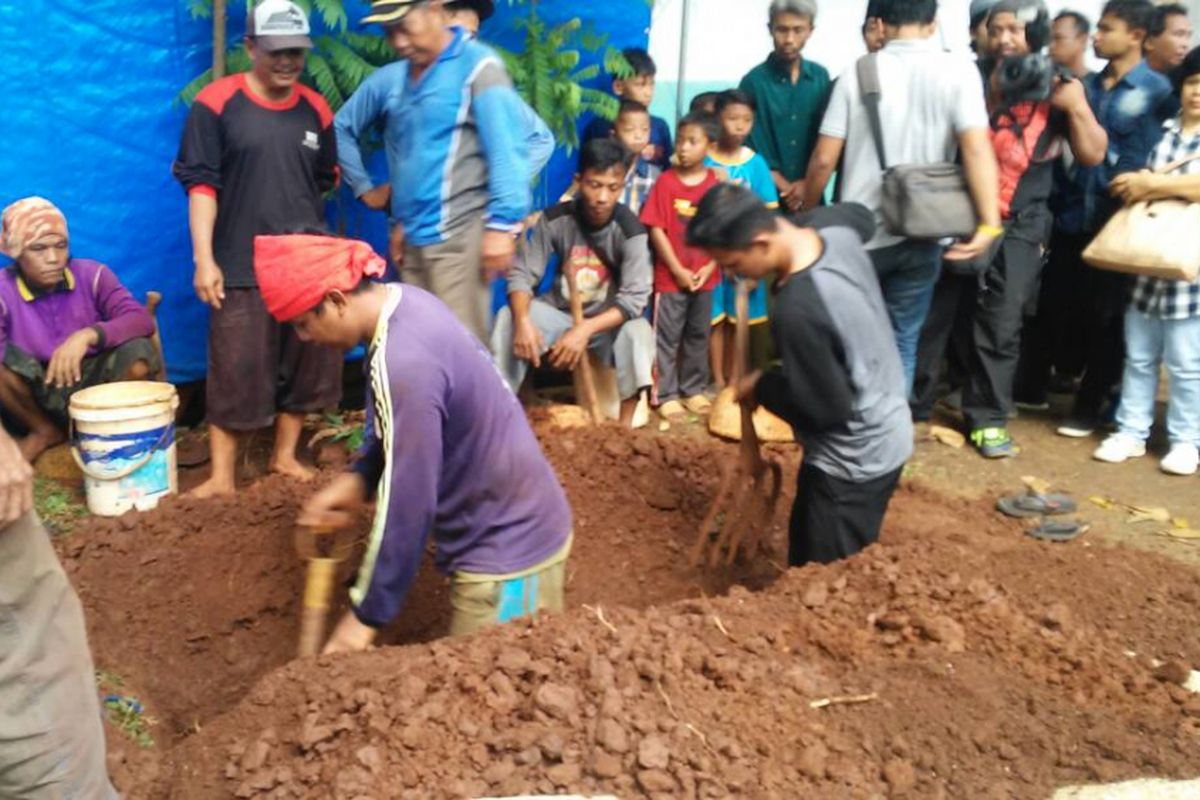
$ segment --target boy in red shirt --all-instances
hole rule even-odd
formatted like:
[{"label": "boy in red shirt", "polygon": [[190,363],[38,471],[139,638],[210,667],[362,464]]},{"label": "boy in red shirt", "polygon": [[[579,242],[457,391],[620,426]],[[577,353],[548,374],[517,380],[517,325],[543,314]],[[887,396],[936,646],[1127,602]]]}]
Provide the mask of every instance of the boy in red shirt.
[{"label": "boy in red shirt", "polygon": [[714,289],[721,280],[717,264],[702,251],[686,244],[687,227],[704,195],[721,181],[718,175],[705,164],[705,157],[716,136],[715,124],[710,117],[694,114],[684,118],[678,125],[676,148],[677,163],[657,181],[642,209],[641,220],[648,229],[655,256],[655,324],[657,344],[657,379],[656,398],[661,416],[668,419],[679,418],[687,412],[706,413],[712,407],[703,393],[709,384],[708,343]]}]

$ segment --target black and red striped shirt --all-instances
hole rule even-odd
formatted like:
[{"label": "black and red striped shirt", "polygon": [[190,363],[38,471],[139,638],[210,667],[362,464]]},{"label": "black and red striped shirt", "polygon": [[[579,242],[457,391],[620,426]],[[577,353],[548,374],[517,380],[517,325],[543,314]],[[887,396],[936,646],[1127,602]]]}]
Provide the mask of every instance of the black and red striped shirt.
[{"label": "black and red striped shirt", "polygon": [[217,80],[198,94],[188,118],[173,173],[188,192],[207,192],[217,199],[218,211],[213,238],[213,253],[229,288],[256,287],[253,265],[253,240],[255,235],[294,232],[303,228],[325,228],[323,195],[337,184],[337,156],[332,111],[319,93],[299,84],[288,99],[277,103],[256,95],[249,87],[244,73]]}]

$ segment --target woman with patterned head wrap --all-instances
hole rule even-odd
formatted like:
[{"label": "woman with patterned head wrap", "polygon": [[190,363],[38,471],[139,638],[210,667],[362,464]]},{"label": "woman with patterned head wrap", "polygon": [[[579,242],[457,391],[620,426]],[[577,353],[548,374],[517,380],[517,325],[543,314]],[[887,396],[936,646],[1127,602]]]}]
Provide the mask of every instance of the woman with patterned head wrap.
[{"label": "woman with patterned head wrap", "polygon": [[106,266],[99,262],[71,257],[67,222],[62,212],[43,197],[27,197],[8,206],[0,219],[0,252],[14,260],[0,275],[0,407],[26,431],[19,447],[29,462],[64,438],[69,398],[75,391],[102,383],[145,378],[158,370],[158,357],[149,337],[154,333],[153,320]]}]

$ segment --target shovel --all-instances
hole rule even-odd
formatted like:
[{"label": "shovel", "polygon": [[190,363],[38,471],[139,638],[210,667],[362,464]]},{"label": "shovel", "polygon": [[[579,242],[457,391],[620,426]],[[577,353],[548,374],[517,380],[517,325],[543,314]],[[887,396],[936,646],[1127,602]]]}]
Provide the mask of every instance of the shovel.
[{"label": "shovel", "polygon": [[[766,527],[770,524],[781,492],[782,467],[776,460],[763,458],[754,424],[752,408],[744,400],[740,403],[741,437],[737,462],[726,461],[717,493],[700,527],[691,555],[692,566],[698,566],[706,562],[709,568],[715,568],[724,556],[726,565],[732,565],[743,545],[756,552]],[[749,342],[749,285],[745,280],[737,283],[736,310],[735,364],[733,385],[737,385],[747,373]]]},{"label": "shovel", "polygon": [[295,544],[298,555],[308,562],[307,567],[301,622],[301,629],[298,653],[300,657],[316,656],[324,641],[325,629],[334,587],[338,565],[349,557],[355,545],[355,537],[351,531],[344,529],[314,528],[301,526],[296,529]]},{"label": "shovel", "polygon": [[[594,377],[591,366],[589,353],[585,351],[575,368],[583,392],[585,408],[591,416],[593,424],[600,425],[604,419],[598,398]],[[579,326],[584,322],[583,305],[578,289],[575,272],[564,265],[564,273],[567,283],[570,307],[574,325]]]}]

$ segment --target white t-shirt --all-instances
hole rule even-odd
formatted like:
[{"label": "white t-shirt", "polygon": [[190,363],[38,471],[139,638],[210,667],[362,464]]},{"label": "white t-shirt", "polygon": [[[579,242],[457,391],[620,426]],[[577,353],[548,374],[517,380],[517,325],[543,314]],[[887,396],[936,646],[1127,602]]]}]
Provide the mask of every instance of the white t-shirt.
[{"label": "white t-shirt", "polygon": [[[877,55],[881,88],[880,115],[888,166],[956,161],[959,135],[967,130],[990,128],[978,66],[968,56],[944,52],[934,39],[893,40]],[[861,203],[876,212],[878,228],[867,249],[878,249],[904,241],[884,230],[880,215],[882,172],[871,132],[869,116],[860,92],[856,64],[852,64],[836,81],[819,134],[845,140],[841,182],[841,201]]]}]

